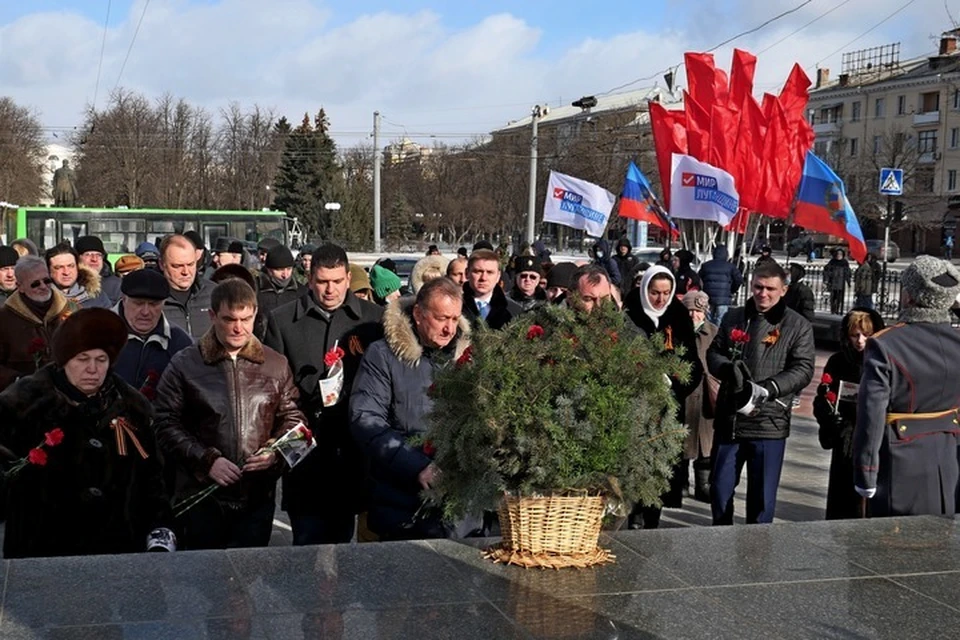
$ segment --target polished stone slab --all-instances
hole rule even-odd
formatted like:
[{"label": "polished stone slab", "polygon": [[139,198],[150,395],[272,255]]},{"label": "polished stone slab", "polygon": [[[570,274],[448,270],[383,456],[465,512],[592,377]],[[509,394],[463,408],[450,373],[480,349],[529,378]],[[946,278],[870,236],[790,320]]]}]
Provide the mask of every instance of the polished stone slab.
[{"label": "polished stone slab", "polygon": [[114,556],[3,561],[5,587],[0,612],[0,639],[111,640],[326,638],[470,639],[475,638],[757,638],[954,638],[960,626],[960,536],[954,520],[927,517],[606,533],[601,541],[617,555],[617,564],[576,571],[521,570],[484,561],[478,549],[494,541],[437,541]]}]

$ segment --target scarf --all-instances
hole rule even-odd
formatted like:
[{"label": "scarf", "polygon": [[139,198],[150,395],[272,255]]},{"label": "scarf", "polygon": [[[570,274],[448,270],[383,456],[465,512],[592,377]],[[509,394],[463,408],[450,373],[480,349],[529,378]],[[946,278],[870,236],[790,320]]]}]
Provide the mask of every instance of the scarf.
[{"label": "scarf", "polygon": [[[652,320],[655,327],[659,328],[660,319],[668,309],[676,291],[676,278],[670,270],[662,266],[656,265],[645,271],[641,279],[640,292],[640,299],[643,312]],[[648,297],[648,290],[650,283],[654,276],[659,274],[664,274],[670,277],[671,283],[671,289],[667,304],[661,309],[654,309]]]}]

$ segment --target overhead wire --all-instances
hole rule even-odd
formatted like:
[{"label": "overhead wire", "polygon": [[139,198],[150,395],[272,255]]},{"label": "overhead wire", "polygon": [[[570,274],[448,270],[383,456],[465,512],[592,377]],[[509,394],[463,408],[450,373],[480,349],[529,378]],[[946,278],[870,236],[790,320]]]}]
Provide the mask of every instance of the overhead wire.
[{"label": "overhead wire", "polygon": [[855,38],[816,62],[807,68],[809,69],[818,66],[823,62],[829,59],[855,43],[879,27],[916,2],[916,0],[909,0],[893,12]]},{"label": "overhead wire", "polygon": [[850,2],[852,0],[844,0],[830,9],[821,14],[816,17],[772,44],[757,52],[758,56],[766,52],[775,47],[827,16],[841,8]]},{"label": "overhead wire", "polygon": [[105,51],[105,46],[111,9],[112,4],[112,0],[107,0],[107,8],[104,26],[97,72],[92,106],[95,111],[96,108],[101,74]]},{"label": "overhead wire", "polygon": [[145,2],[132,39],[123,62],[114,87],[114,92],[118,88],[124,71],[136,41],[145,16],[146,12],[151,0],[145,0]]}]

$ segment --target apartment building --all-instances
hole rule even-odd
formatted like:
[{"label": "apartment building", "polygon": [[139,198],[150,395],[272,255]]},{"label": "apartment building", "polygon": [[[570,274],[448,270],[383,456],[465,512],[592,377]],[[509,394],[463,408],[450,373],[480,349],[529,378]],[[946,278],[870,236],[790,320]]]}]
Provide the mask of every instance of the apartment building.
[{"label": "apartment building", "polygon": [[864,225],[867,237],[881,237],[888,199],[879,195],[879,167],[892,166],[904,168],[904,195],[894,200],[894,239],[905,251],[913,253],[938,253],[944,233],[954,233],[956,226],[956,210],[960,212],[960,53],[957,46],[960,30],[943,33],[937,54],[904,61],[899,60],[899,43],[845,54],[842,73],[834,80],[827,69],[818,69],[815,88],[810,93],[809,114],[816,135],[814,152],[834,166],[847,183],[848,194]]}]

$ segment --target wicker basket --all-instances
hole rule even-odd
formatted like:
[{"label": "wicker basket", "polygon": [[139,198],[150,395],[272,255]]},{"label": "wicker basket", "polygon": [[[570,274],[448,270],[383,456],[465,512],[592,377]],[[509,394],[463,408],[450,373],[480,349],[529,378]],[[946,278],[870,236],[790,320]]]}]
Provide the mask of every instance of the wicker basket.
[{"label": "wicker basket", "polygon": [[597,546],[605,508],[604,497],[594,495],[572,496],[521,497],[506,495],[502,498],[498,511],[503,539],[501,545],[487,552],[487,556],[496,561],[528,567],[558,568],[570,566],[583,567],[613,561],[613,555]]}]

